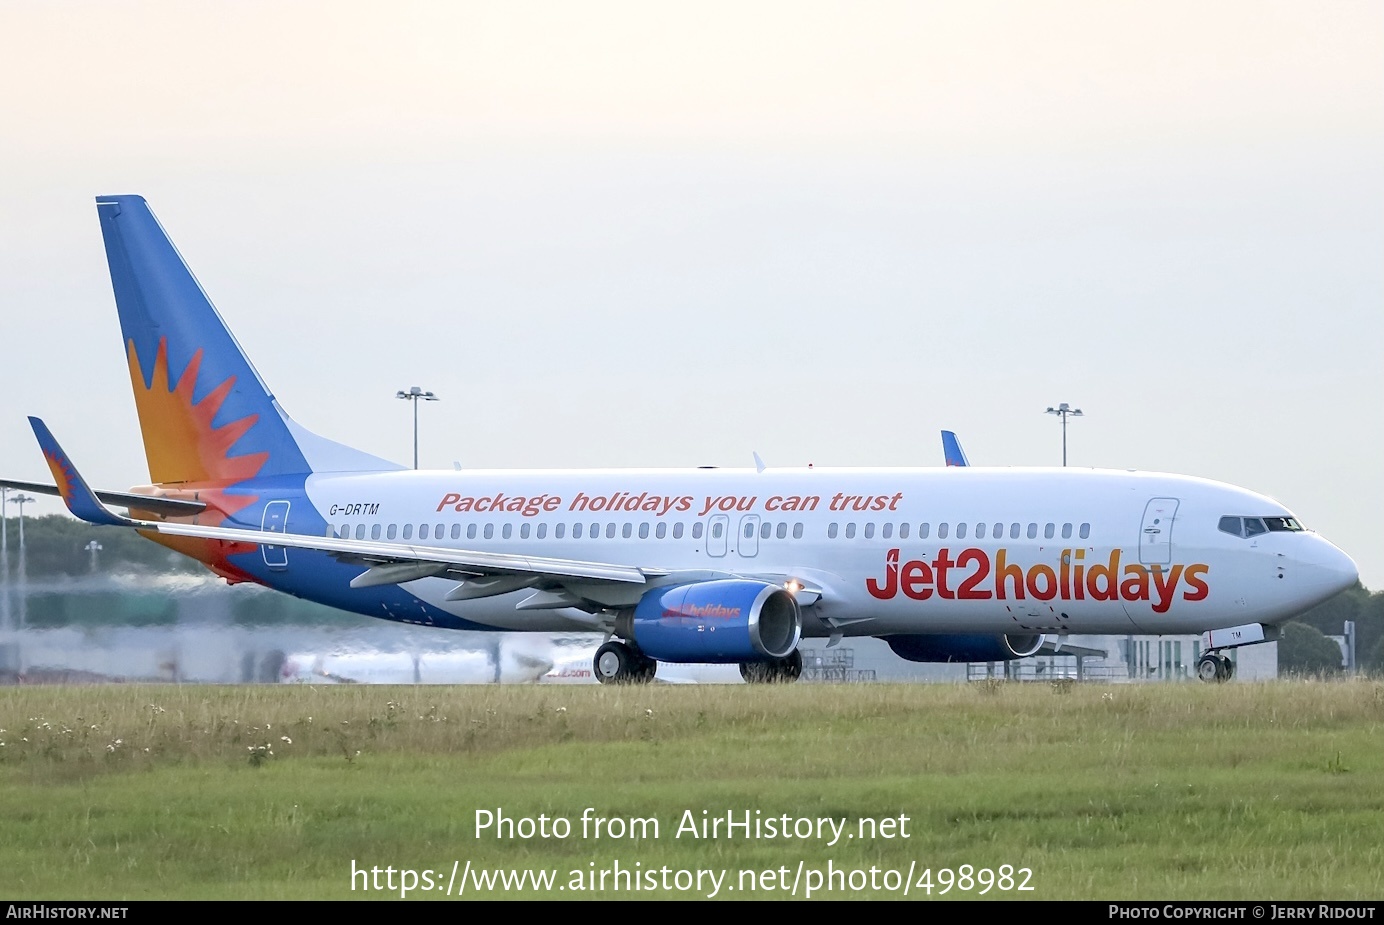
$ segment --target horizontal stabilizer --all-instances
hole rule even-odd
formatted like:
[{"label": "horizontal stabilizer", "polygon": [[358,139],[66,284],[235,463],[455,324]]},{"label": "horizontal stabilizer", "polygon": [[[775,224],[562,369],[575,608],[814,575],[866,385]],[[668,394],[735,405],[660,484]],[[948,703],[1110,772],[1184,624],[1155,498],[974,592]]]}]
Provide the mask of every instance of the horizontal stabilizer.
[{"label": "horizontal stabilizer", "polygon": [[[152,496],[135,493],[97,490],[92,493],[104,504],[145,512],[164,517],[177,516],[193,516],[205,510],[208,505],[199,501]],[[61,492],[58,486],[17,480],[0,479],[0,487],[59,497]]]}]

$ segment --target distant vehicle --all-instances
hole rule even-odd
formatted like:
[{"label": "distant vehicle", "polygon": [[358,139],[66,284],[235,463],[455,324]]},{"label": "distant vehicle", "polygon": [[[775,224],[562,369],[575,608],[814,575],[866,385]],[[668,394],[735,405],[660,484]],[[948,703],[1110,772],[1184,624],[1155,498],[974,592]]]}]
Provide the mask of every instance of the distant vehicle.
[{"label": "distant vehicle", "polygon": [[[90,522],[126,526],[199,561],[231,582],[252,582],[351,611],[395,621],[467,630],[604,633],[609,639],[594,655],[591,672],[602,682],[650,681],[661,663],[732,663],[750,681],[794,680],[801,673],[800,638],[882,637],[900,657],[914,661],[997,661],[1035,654],[1049,635],[1219,631],[1217,649],[1271,638],[1279,624],[1357,582],[1353,560],[1268,497],[1229,485],[1180,475],[1064,468],[821,468],[413,471],[312,434],[289,418],[241,350],[141,197],[100,197],[98,209],[152,483],[128,492],[92,493],[42,421],[30,419],[61,494],[73,514]],[[344,332],[333,329],[303,352],[325,377],[355,371],[356,350],[337,350]],[[475,400],[475,414],[504,415],[503,401]],[[1212,652],[1212,678],[1227,677],[1229,659]],[[651,422],[651,440],[678,426],[671,421]]]}]

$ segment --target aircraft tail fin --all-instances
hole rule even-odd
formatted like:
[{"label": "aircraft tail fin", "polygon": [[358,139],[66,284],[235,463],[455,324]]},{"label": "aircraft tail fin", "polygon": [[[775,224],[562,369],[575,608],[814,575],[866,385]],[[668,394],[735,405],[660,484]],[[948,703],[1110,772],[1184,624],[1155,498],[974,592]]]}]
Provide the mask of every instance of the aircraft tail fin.
[{"label": "aircraft tail fin", "polygon": [[943,430],[941,432],[945,461],[948,467],[956,466],[961,467],[969,466],[968,460],[954,432]]},{"label": "aircraft tail fin", "polygon": [[249,478],[326,471],[396,470],[400,466],[312,434],[291,420],[263,382],[142,197],[127,195],[98,197],[97,206],[152,481],[158,483],[239,482]]}]

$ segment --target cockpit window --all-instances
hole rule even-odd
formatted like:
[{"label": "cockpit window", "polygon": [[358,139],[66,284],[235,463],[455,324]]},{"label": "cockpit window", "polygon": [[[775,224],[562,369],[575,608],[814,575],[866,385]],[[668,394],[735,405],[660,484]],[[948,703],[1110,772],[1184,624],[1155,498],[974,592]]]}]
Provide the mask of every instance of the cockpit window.
[{"label": "cockpit window", "polygon": [[1266,532],[1300,532],[1305,530],[1295,518],[1278,516],[1272,517],[1250,517],[1224,516],[1219,519],[1218,529],[1222,532],[1246,538],[1258,536]]}]

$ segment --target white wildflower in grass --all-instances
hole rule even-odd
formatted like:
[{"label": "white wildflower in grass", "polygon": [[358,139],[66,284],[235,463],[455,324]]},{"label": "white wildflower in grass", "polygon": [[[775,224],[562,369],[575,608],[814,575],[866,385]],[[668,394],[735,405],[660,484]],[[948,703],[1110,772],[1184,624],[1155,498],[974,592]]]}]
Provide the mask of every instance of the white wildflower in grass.
[{"label": "white wildflower in grass", "polygon": [[280,738],[283,743],[288,744],[292,744],[291,738],[287,736],[281,736]]},{"label": "white wildflower in grass", "polygon": [[559,714],[567,712],[567,708],[564,706],[557,708],[555,712],[559,713]]}]

